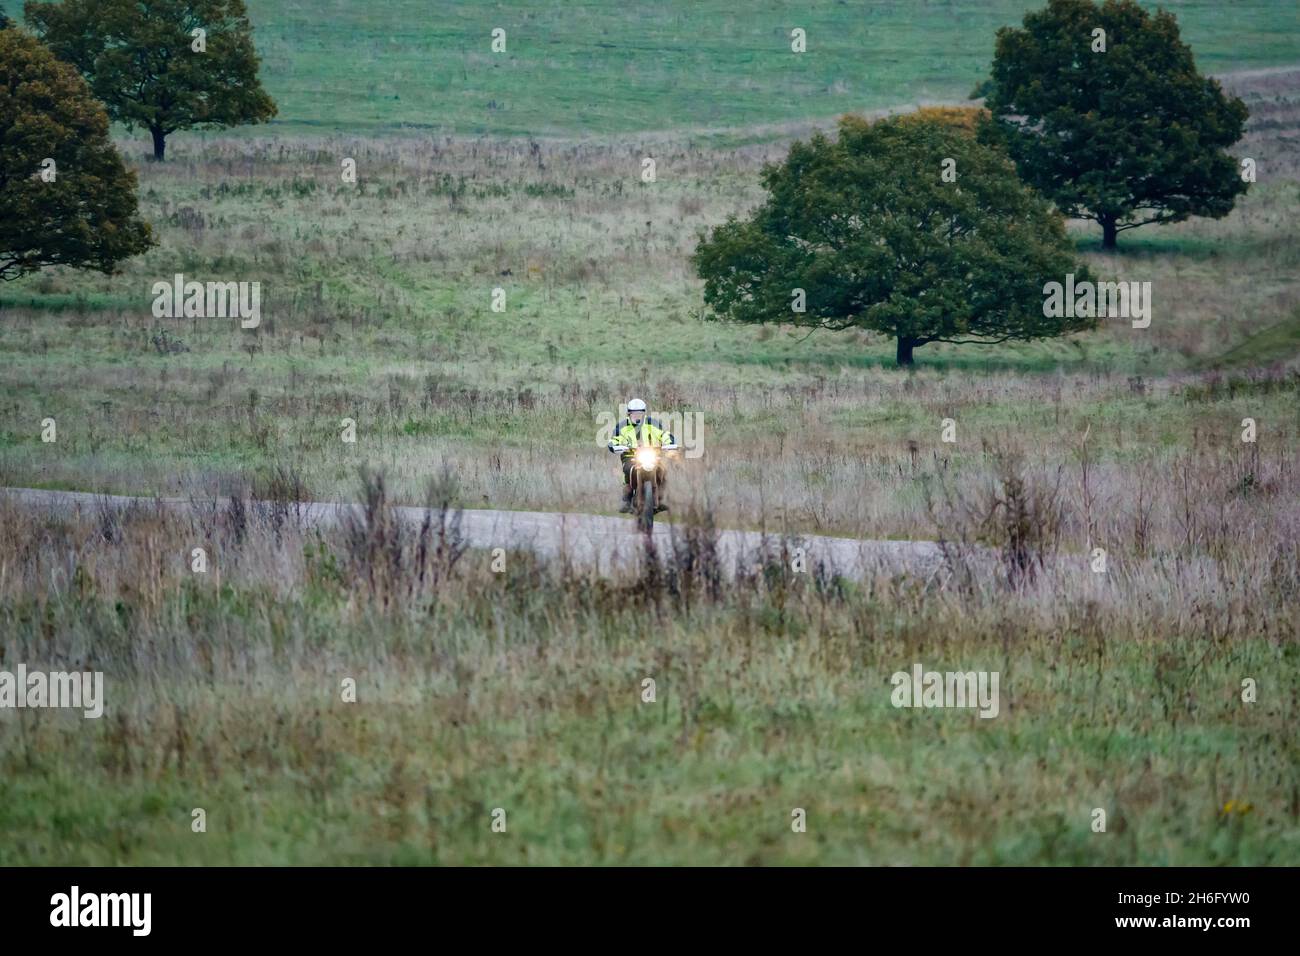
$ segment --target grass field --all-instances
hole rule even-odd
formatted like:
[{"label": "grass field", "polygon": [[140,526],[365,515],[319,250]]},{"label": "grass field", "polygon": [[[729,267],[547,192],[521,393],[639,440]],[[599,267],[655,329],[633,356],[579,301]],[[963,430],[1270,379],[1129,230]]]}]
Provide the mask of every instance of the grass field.
[{"label": "grass field", "polygon": [[[963,99],[987,74],[997,28],[1020,23],[1025,12],[1040,5],[1019,0],[881,0],[799,3],[753,0],[740,7],[727,0],[674,0],[632,5],[564,0],[489,2],[474,0],[359,2],[352,0],[247,0],[266,87],[280,107],[273,131],[324,131],[355,135],[403,129],[443,133],[563,136],[675,129],[724,130],[793,122],[909,103]],[[1213,73],[1294,64],[1300,55],[1300,18],[1287,0],[1169,0],[1162,5],[1176,13],[1202,69]],[[790,32],[797,27],[807,31],[807,53],[792,54]],[[506,53],[491,53],[491,32],[506,30]],[[21,3],[6,0],[0,6],[18,16]]]},{"label": "grass field", "polygon": [[[1266,416],[1278,448],[1295,442],[1294,387],[1188,404],[1177,396],[1220,364],[1238,378],[1287,364],[1289,333],[1300,312],[1298,73],[1242,81],[1257,124],[1241,147],[1267,172],[1230,217],[1126,233],[1120,256],[1102,255],[1094,232],[1079,229],[1080,255],[1103,275],[1152,282],[1156,313],[1149,330],[1118,322],[1068,340],[1004,347],[925,346],[914,376],[892,369],[892,342],[861,333],[819,334],[701,322],[699,290],[686,262],[699,229],[757,201],[756,173],[783,145],[717,149],[664,140],[657,183],[641,184],[635,141],[601,144],[449,139],[178,143],[173,162],[141,166],[143,201],[162,243],[113,277],[51,272],[9,284],[0,294],[8,316],[0,334],[8,412],[0,437],[3,483],[138,494],[219,493],[277,464],[292,464],[318,497],[348,497],[361,461],[383,462],[399,497],[417,501],[426,475],[448,461],[462,475],[475,503],[506,508],[608,512],[616,503],[596,421],[631,393],[645,393],[657,409],[701,414],[709,453],[680,476],[700,496],[711,491],[722,520],[751,526],[777,504],[796,530],[907,538],[919,519],[909,446],[984,470],[983,449],[1013,436],[1045,462],[1063,460],[1089,422],[1100,453],[1126,463],[1138,451],[1162,457],[1193,447],[1198,435],[1230,436],[1245,415]],[[225,320],[158,320],[151,317],[152,284],[177,272],[196,279],[236,276],[262,281],[264,322],[253,332]],[[336,159],[349,154],[358,160],[359,183],[339,182]],[[941,448],[940,421],[958,419],[963,441]],[[760,461],[766,506],[745,490]],[[341,419],[358,421],[358,444],[339,441]],[[40,422],[58,421],[59,444],[42,443]],[[494,287],[506,292],[505,314],[489,307]],[[546,481],[530,478],[545,462]]]},{"label": "grass field", "polygon": [[[141,509],[46,521],[0,503],[0,544],[10,556],[0,574],[8,653],[23,661],[91,661],[108,672],[110,709],[100,721],[32,710],[0,720],[0,863],[147,864],[475,863],[610,864],[1284,864],[1298,859],[1295,611],[1300,594],[1296,525],[1229,536],[1219,561],[1205,561],[1200,539],[1100,575],[1070,573],[1014,593],[992,578],[967,585],[882,576],[855,583],[790,572],[775,551],[759,574],[722,584],[710,570],[705,529],[662,578],[599,579],[513,554],[497,575],[483,553],[423,560],[415,537],[394,543],[379,512],[360,537],[299,532],[289,511],[245,512],[223,506],[185,521]],[[931,668],[996,669],[1003,680],[999,717],[891,708],[889,675],[918,661]],[[222,576],[190,574],[183,550],[197,540],[209,547]],[[1258,680],[1259,702],[1240,703],[1242,678]],[[807,833],[791,832],[793,809],[807,811]],[[206,810],[207,832],[191,832],[192,809]],[[491,813],[506,810],[506,833],[491,832]],[[1106,834],[1091,831],[1095,808],[1107,812]],[[355,679],[357,703],[342,703],[340,687]],[[656,681],[655,702],[642,702],[644,679]]]},{"label": "grass field", "polygon": [[[221,135],[175,134],[165,164],[144,163],[141,139],[121,139],[161,244],[111,277],[53,269],[0,287],[0,485],[219,498],[187,519],[152,510],[43,516],[0,500],[0,664],[104,669],[111,706],[100,722],[35,711],[0,713],[0,863],[408,863],[1295,864],[1300,858],[1295,686],[1300,680],[1300,67],[1231,77],[1253,117],[1237,153],[1257,159],[1260,178],[1230,217],[1127,232],[1109,256],[1090,227],[1073,226],[1080,257],[1099,275],[1153,283],[1151,328],[1116,321],[1067,340],[991,348],[925,345],[913,372],[892,368],[893,343],[865,333],[816,334],[706,322],[687,258],[701,229],[759,202],[758,170],[838,112],[962,98],[987,70],[994,27],[1018,20],[1026,4],[961,2],[727,6],[718,3],[469,5],[302,3],[250,1],[268,88],[282,109],[276,125]],[[703,419],[704,456],[674,469],[672,525],[684,542],[665,570],[607,578],[512,552],[501,575],[478,550],[454,560],[398,533],[378,509],[356,534],[310,532],[294,525],[286,498],[357,499],[360,467],[383,470],[391,502],[424,504],[430,478],[450,470],[456,506],[608,513],[617,505],[617,470],[597,439],[600,417],[630,395]],[[722,583],[709,568],[709,525],[804,535],[953,540],[961,545],[936,577],[801,575],[770,553],[752,576]],[[1300,65],[1289,3],[1172,3],[1206,71]],[[891,708],[888,677],[918,661],[933,669],[1002,671],[1000,717]],[[154,319],[152,284],[185,278],[262,282],[262,322]],[[1108,551],[1108,573],[1076,570],[1094,546]],[[212,574],[187,570],[195,541],[212,554]],[[787,52],[790,27],[809,30],[807,56]],[[508,29],[510,54],[493,59],[488,32]],[[1041,573],[1027,583],[1012,570],[1020,550]],[[657,158],[658,182],[640,182],[641,157]],[[790,832],[793,807],[808,810],[808,834]],[[208,810],[208,833],[190,832],[192,808]],[[342,678],[357,679],[358,703],[340,702]],[[489,830],[495,807],[508,811],[509,834]],[[357,160],[358,183],[340,182],[342,158]],[[658,702],[640,702],[643,678],[658,681]],[[1245,677],[1259,683],[1257,703],[1240,700]],[[342,419],[357,422],[357,443],[340,441]],[[1108,812],[1107,834],[1089,828],[1096,807]],[[975,568],[974,544],[1003,557]],[[1258,423],[1258,442],[1241,442],[1244,418]],[[57,420],[57,443],[40,440],[45,418]]]},{"label": "grass field", "polygon": [[[377,5],[311,0],[250,0],[269,88],[280,103],[284,123],[352,133],[402,127],[461,133],[552,135],[635,132],[686,127],[708,129],[788,122],[913,102],[961,99],[987,74],[995,30],[1019,21],[1034,4],[1004,0],[878,0],[862,3],[727,2],[723,0],[678,0],[633,6],[570,2],[445,2],[434,6],[409,0]],[[1275,0],[1237,0],[1231,6],[1207,0],[1163,4],[1177,13],[1204,69],[1215,72],[1295,63],[1300,44],[1300,19]],[[808,33],[808,53],[793,55],[789,32],[798,26]],[[507,30],[507,52],[490,52],[491,29]]]}]

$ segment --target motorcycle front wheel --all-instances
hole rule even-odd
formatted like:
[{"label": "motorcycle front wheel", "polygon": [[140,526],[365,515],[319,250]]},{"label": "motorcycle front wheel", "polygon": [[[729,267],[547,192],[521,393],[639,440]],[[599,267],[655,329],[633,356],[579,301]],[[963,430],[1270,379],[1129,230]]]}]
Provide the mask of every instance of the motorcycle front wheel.
[{"label": "motorcycle front wheel", "polygon": [[640,509],[638,517],[639,525],[642,530],[648,533],[652,531],[655,511],[655,484],[652,476],[648,481],[644,476],[639,476],[639,487]]}]

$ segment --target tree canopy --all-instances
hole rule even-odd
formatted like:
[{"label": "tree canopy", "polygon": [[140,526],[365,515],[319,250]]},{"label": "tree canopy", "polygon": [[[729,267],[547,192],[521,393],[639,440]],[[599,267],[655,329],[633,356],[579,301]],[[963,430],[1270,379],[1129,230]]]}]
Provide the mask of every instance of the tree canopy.
[{"label": "tree canopy", "polygon": [[1026,180],[1049,197],[1069,216],[1095,220],[1102,226],[1104,248],[1116,248],[1117,233],[1151,223],[1181,221],[1192,215],[1218,217],[1226,215],[1247,186],[1227,148],[1240,139],[1248,113],[1241,99],[1226,96],[1217,81],[1197,73],[1191,49],[1182,42],[1175,17],[1167,11],[1149,13],[1133,0],[1109,0],[1099,7],[1090,0],[1051,0],[1045,9],[1025,15],[1022,28],[999,29],[986,105],[996,120],[981,135],[1002,141]]},{"label": "tree canopy", "polygon": [[9,280],[47,265],[62,264],[112,272],[118,261],[146,250],[151,244],[150,227],[138,217],[135,175],[127,170],[108,136],[108,117],[76,70],[58,59],[35,38],[13,27],[0,30],[0,279]]},{"label": "tree canopy", "polygon": [[747,219],[732,218],[701,237],[692,261],[704,282],[704,298],[712,317],[748,322],[783,322],[823,329],[867,328],[897,339],[897,363],[911,365],[914,347],[934,342],[990,344],[1055,336],[1090,326],[1087,318],[1049,318],[1044,315],[1044,283],[1088,274],[1074,259],[1062,216],[1017,177],[1014,165],[998,149],[976,141],[964,117],[912,115],[871,123],[850,116],[840,121],[837,141],[820,134],[792,146],[786,161],[765,167],[761,179],[768,199]]},{"label": "tree canopy", "polygon": [[275,104],[260,86],[251,26],[242,0],[63,0],[58,2],[28,1],[24,7],[26,18],[60,58],[77,66],[107,108],[110,116],[130,128],[143,127],[152,133],[155,159],[163,159],[167,135],[181,129],[222,127],[266,121],[276,114]]}]

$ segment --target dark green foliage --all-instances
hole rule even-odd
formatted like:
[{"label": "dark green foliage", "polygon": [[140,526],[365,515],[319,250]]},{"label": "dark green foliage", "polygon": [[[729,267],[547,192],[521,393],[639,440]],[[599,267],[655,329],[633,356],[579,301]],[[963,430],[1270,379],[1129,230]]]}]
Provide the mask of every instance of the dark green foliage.
[{"label": "dark green foliage", "polygon": [[[1089,320],[1045,318],[1042,286],[1073,271],[1081,282],[1086,270],[1075,262],[1061,216],[1018,179],[1014,166],[1000,151],[980,143],[959,125],[935,117],[903,117],[871,124],[852,118],[842,119],[837,142],[818,135],[807,143],[795,143],[786,161],[764,169],[767,201],[746,221],[733,218],[702,238],[692,260],[705,283],[704,298],[714,315],[744,322],[783,322],[830,329],[867,328],[898,339],[897,363],[910,365],[913,347],[932,342],[989,344],[1054,336],[1089,327]],[[806,312],[792,311],[794,289],[806,292]],[[945,181],[944,162],[953,159],[956,181]]]},{"label": "dark green foliage", "polygon": [[[163,159],[166,136],[178,130],[229,126],[266,121],[276,114],[275,104],[261,87],[257,77],[259,65],[243,0],[153,0],[144,4],[131,0],[64,0],[60,2],[31,2],[25,5],[25,16],[60,58],[74,64],[85,75],[97,96],[106,104],[110,116],[130,128],[141,127],[152,132],[155,158]],[[202,52],[194,50],[196,28],[205,31]]]},{"label": "dark green foliage", "polygon": [[[1165,10],[1150,14],[1132,0],[1109,0],[1099,7],[1090,0],[1051,0],[1046,9],[1025,15],[1022,28],[999,29],[986,104],[994,118],[980,136],[1004,143],[1025,179],[1049,197],[1069,216],[1096,220],[1103,228],[1103,247],[1114,249],[1118,232],[1155,222],[1178,222],[1193,215],[1223,218],[1246,188],[1235,160],[1224,151],[1240,139],[1248,113],[1241,99],[1226,96],[1217,81],[1197,73],[1191,49],[1181,41],[1176,18]],[[1095,29],[1104,29],[1105,52],[1096,49]]]},{"label": "dark green foliage", "polygon": [[0,279],[11,279],[51,264],[83,266],[111,273],[118,261],[146,250],[151,243],[149,227],[138,216],[135,175],[127,170],[108,136],[108,118],[74,68],[60,61],[37,40],[17,28],[0,31]]}]

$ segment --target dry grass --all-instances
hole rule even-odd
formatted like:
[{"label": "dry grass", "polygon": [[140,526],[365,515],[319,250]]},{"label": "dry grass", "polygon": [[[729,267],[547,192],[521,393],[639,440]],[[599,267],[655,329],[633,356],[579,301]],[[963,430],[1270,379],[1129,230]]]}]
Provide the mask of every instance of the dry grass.
[{"label": "dry grass", "polygon": [[[1300,557],[1293,532],[1266,544],[1235,534],[1217,559],[1179,548],[1112,564],[1107,575],[1049,558],[1028,577],[1015,548],[1034,559],[1057,532],[1067,500],[1010,462],[992,508],[1005,511],[1015,494],[1051,507],[1014,507],[996,531],[974,510],[946,520],[954,539],[1012,544],[1009,562],[962,575],[954,564],[931,580],[877,575],[858,582],[791,570],[790,543],[777,541],[753,573],[729,580],[720,571],[709,517],[682,523],[664,563],[601,579],[561,559],[543,565],[517,553],[495,574],[486,552],[438,551],[433,541],[454,541],[455,510],[437,493],[421,526],[396,523],[377,477],[366,482],[360,523],[325,533],[239,500],[188,513],[145,506],[53,518],[0,503],[0,652],[31,667],[104,669],[109,709],[98,723],[41,712],[0,715],[0,829],[23,837],[4,841],[3,862],[459,862],[1286,863],[1297,859],[1294,700]],[[1002,712],[996,720],[892,709],[887,676],[913,663],[1002,673]],[[790,807],[808,808],[816,836],[802,842],[787,835]],[[1229,798],[1252,802],[1256,816],[1226,821],[1216,812]],[[510,839],[492,838],[487,813],[499,805],[510,813]],[[189,833],[191,807],[209,810],[209,834]],[[1110,813],[1110,835],[1089,832],[1094,805]],[[189,571],[191,547],[209,549],[210,572]],[[1259,703],[1240,702],[1240,680],[1258,680]],[[342,679],[357,680],[357,704],[341,702]],[[657,681],[657,702],[640,702],[645,677]],[[1156,541],[1176,535],[1156,517]]]},{"label": "dry grass", "polygon": [[[1295,737],[1300,581],[1299,379],[1293,354],[1271,355],[1244,373],[1213,372],[1216,355],[1293,314],[1297,301],[1295,85],[1266,76],[1252,89],[1261,183],[1230,218],[1135,235],[1119,259],[1084,250],[1100,273],[1156,282],[1157,317],[1145,335],[1115,324],[1077,342],[988,354],[926,347],[913,374],[880,367],[888,347],[867,336],[813,337],[696,323],[697,290],[684,265],[696,230],[756,202],[755,173],[780,143],[714,150],[679,135],[584,142],[447,139],[211,141],[141,175],[147,214],[161,226],[162,246],[112,279],[53,272],[9,288],[0,335],[0,483],[217,498],[184,514],[147,506],[50,517],[0,503],[0,664],[104,669],[110,710],[98,723],[45,712],[0,713],[0,863],[645,862],[694,863],[1296,863],[1300,787]],[[503,573],[459,538],[455,505],[595,512],[614,509],[618,474],[598,442],[596,415],[635,392],[657,409],[703,413],[705,455],[673,472],[674,541],[638,572],[599,578],[573,562],[509,554]],[[871,574],[859,582],[790,568],[795,536],[806,532],[943,540],[947,561],[935,576]],[[175,273],[263,280],[267,317],[255,336],[211,322],[156,323],[148,313],[150,284]],[[1005,695],[998,719],[892,709],[887,677],[919,660],[929,668],[1000,670]],[[728,580],[717,565],[716,527],[761,527],[775,534],[752,573]],[[296,501],[362,500],[358,522],[323,533],[306,527]],[[428,505],[425,523],[391,520],[390,503]],[[491,836],[487,813],[509,810],[510,838]],[[660,183],[639,184],[640,157],[653,150]],[[343,155],[358,159],[358,187],[337,182]],[[809,809],[810,833],[792,837],[789,810]],[[493,285],[510,292],[506,317],[486,308]],[[209,834],[189,832],[192,807],[209,809]],[[59,443],[40,443],[39,422],[58,419]],[[1220,813],[1228,799],[1255,805],[1248,818]],[[1110,813],[1108,834],[1088,830],[1096,806]],[[358,422],[357,445],[339,440],[342,418]],[[210,572],[190,571],[193,548],[206,548]],[[343,679],[357,680],[357,704],[340,700]],[[645,678],[658,682],[656,704],[640,703]],[[1108,553],[1105,575],[1088,567],[1096,547]],[[1241,702],[1246,677],[1259,683],[1257,703]],[[1241,442],[1245,417],[1258,422],[1258,441]],[[359,467],[384,478],[356,488]]]}]

